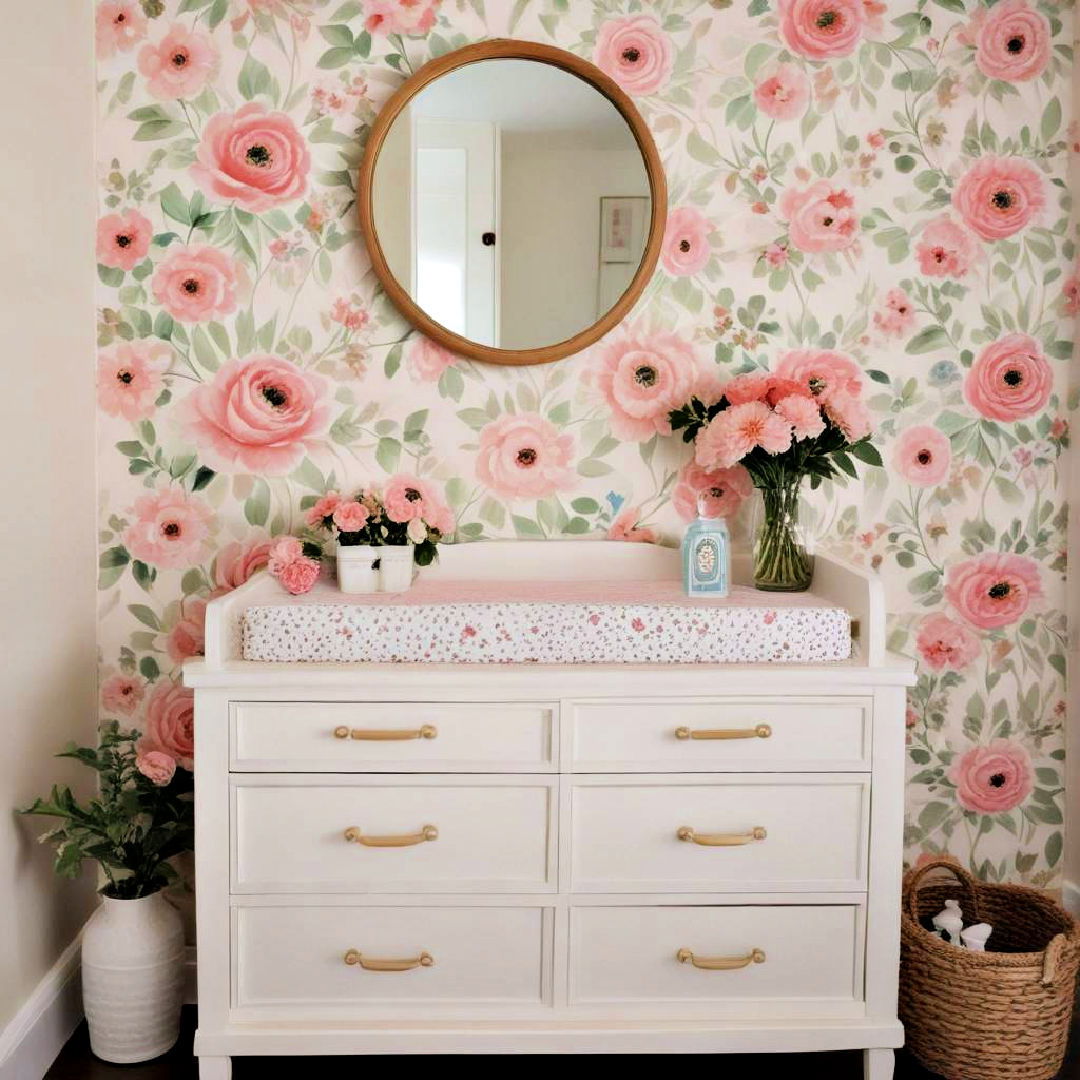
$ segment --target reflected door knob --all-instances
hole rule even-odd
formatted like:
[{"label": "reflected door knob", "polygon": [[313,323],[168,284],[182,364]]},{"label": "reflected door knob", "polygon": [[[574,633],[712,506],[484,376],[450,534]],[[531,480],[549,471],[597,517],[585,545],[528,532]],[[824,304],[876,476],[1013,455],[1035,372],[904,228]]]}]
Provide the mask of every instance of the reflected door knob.
[{"label": "reflected door knob", "polygon": [[482,244],[485,246],[494,246],[496,242],[496,233],[489,231],[482,234]]}]

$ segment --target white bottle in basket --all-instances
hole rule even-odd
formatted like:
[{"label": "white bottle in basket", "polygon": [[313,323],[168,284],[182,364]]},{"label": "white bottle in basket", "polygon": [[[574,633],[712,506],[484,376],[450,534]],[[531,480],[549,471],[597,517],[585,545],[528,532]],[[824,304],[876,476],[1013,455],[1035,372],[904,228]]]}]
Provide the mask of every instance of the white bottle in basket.
[{"label": "white bottle in basket", "polygon": [[933,926],[941,935],[943,939],[948,941],[957,946],[961,945],[961,933],[963,929],[963,921],[962,912],[957,901],[953,900],[946,900],[944,909],[931,919]]},{"label": "white bottle in basket", "polygon": [[992,932],[991,924],[979,923],[964,929],[961,933],[961,938],[964,945],[969,951],[984,952],[987,940]]}]

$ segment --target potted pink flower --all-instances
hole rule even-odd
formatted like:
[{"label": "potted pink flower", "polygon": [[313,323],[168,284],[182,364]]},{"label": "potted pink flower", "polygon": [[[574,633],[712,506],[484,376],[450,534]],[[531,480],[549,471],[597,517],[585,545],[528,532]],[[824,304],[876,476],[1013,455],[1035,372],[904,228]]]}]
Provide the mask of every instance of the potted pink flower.
[{"label": "potted pink flower", "polygon": [[826,350],[795,350],[784,357],[774,373],[757,372],[738,376],[719,388],[717,400],[704,401],[697,397],[669,414],[672,430],[682,430],[684,441],[695,443],[695,464],[708,471],[744,466],[762,497],[763,513],[754,541],[754,580],[757,588],[767,591],[804,591],[810,586],[814,561],[798,531],[798,497],[803,478],[810,477],[811,489],[843,472],[856,477],[855,459],[880,467],[882,458],[870,441],[871,422],[862,398],[862,375],[856,364],[843,354]]}]

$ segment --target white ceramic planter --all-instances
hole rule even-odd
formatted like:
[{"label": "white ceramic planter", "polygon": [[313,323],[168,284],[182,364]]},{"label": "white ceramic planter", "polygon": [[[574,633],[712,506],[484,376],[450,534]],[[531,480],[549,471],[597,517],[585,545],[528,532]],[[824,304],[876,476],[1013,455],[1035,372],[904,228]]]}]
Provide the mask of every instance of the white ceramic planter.
[{"label": "white ceramic planter", "polygon": [[84,1006],[93,1054],[106,1061],[124,1064],[150,1060],[167,1052],[178,1039],[182,996],[184,937],[181,916],[160,892],[134,901],[105,898],[86,926],[82,940],[82,981]]},{"label": "white ceramic planter", "polygon": [[410,544],[403,546],[390,546],[380,548],[380,591],[388,593],[399,593],[411,588],[413,577],[414,547]]},{"label": "white ceramic planter", "polygon": [[366,594],[378,591],[379,585],[379,573],[377,566],[382,554],[387,549],[366,545],[343,546],[339,543],[336,547],[337,573],[340,591],[347,594]]}]

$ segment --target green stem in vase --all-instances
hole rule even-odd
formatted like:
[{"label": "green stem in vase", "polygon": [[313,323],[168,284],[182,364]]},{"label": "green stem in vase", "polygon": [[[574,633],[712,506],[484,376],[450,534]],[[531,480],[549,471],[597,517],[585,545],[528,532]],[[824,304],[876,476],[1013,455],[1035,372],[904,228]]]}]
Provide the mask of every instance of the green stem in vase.
[{"label": "green stem in vase", "polygon": [[809,588],[812,575],[812,559],[803,548],[796,533],[800,478],[779,485],[760,488],[763,502],[763,520],[756,537],[754,551],[754,580],[757,588],[766,591],[804,591]]}]

